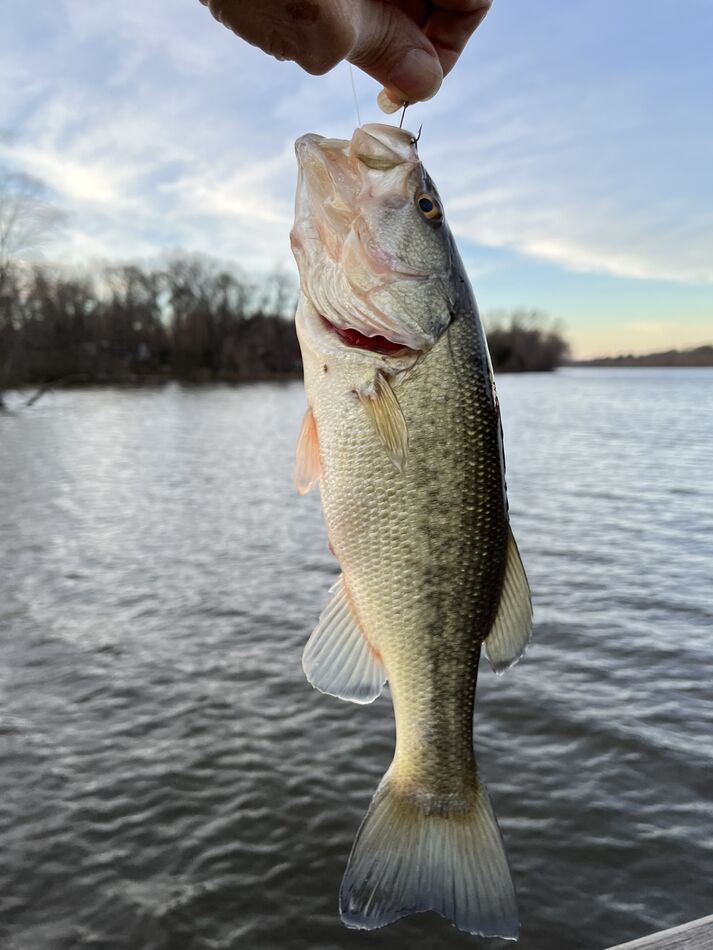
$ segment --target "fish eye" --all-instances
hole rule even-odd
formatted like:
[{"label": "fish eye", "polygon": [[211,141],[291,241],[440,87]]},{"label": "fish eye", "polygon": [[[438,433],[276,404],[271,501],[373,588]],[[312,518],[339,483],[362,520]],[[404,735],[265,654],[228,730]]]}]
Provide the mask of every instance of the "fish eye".
[{"label": "fish eye", "polygon": [[425,218],[436,221],[441,219],[443,215],[442,209],[438,200],[435,196],[427,193],[423,193],[418,196],[416,200],[417,205],[420,211]]}]

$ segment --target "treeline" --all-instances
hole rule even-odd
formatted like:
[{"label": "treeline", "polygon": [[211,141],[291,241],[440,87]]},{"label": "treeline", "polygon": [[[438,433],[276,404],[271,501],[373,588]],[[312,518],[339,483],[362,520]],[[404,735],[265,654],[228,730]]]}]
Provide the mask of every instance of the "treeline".
[{"label": "treeline", "polygon": [[26,385],[60,381],[83,383],[116,383],[175,378],[193,381],[223,380],[238,381],[281,377],[300,374],[300,359],[293,318],[297,290],[291,277],[278,271],[258,280],[252,280],[236,268],[228,268],[206,258],[182,255],[170,259],[164,267],[108,266],[89,274],[44,266],[0,268],[0,390]]},{"label": "treeline", "polygon": [[538,310],[516,310],[508,314],[495,313],[486,321],[488,342],[493,366],[496,372],[544,372],[554,370],[566,360],[569,354],[569,346],[559,326]]},{"label": "treeline", "polygon": [[[178,255],[161,267],[107,266],[88,274],[45,266],[0,268],[0,391],[21,386],[51,383],[88,384],[154,382],[167,379],[234,382],[300,376],[301,364],[293,318],[297,288],[291,277],[279,271],[253,281],[242,272],[203,257]],[[568,347],[560,332],[538,311],[496,315],[489,321],[488,338],[494,369],[501,372],[545,371],[554,369],[567,355]]]},{"label": "treeline", "polygon": [[[60,226],[63,214],[49,204],[44,184],[26,174],[0,166],[0,408],[4,390],[25,385],[55,383],[123,383],[176,378],[194,381],[242,381],[300,375],[301,365],[293,318],[297,288],[292,278],[278,271],[256,281],[238,267],[224,265],[205,257],[177,254],[160,267],[113,265],[87,272],[20,263]],[[497,371],[537,371],[554,369],[567,355],[568,347],[560,332],[539,313],[519,311],[492,319],[488,335],[493,364]]]},{"label": "treeline", "polygon": [[641,355],[630,354],[613,357],[607,357],[578,362],[576,365],[598,367],[629,367],[633,366],[654,367],[713,367],[713,345],[703,345],[698,347],[685,350],[673,350]]}]

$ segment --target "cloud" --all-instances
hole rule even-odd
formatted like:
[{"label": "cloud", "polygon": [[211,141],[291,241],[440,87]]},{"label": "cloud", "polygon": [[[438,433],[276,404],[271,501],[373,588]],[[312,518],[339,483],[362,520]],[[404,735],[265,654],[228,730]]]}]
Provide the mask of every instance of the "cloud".
[{"label": "cloud", "polygon": [[213,72],[217,65],[216,58],[206,55],[205,35],[213,30],[207,10],[203,12],[203,22],[200,9],[190,9],[186,3],[181,11],[179,3],[148,4],[140,0],[123,0],[122,4],[107,0],[94,0],[89,4],[81,0],[63,0],[62,4],[66,25],[66,31],[74,43],[85,45],[98,40],[103,43],[109,34],[122,49],[124,65],[134,70],[152,62],[167,63],[185,75],[193,78]]},{"label": "cloud", "polygon": [[[2,100],[0,126],[16,130],[15,139],[2,146],[2,159],[43,178],[73,219],[54,255],[75,260],[94,248],[104,255],[131,258],[178,246],[237,258],[253,268],[287,260],[295,174],[291,140],[306,130],[348,136],[355,121],[350,78],[346,66],[315,80],[288,63],[279,66],[217,25],[197,0],[172,0],[148,6],[141,0],[110,3],[106,0],[46,0],[19,8],[0,47],[0,81],[15,94]],[[671,59],[661,65],[653,61],[659,34],[651,34],[651,62],[623,41],[616,47],[616,31],[630,35],[646,5],[636,0],[601,23],[593,0],[582,0],[576,8],[510,11],[505,4],[494,7],[478,39],[434,102],[407,111],[406,125],[424,124],[421,152],[444,197],[448,217],[475,268],[478,247],[509,249],[572,271],[705,284],[713,282],[713,132],[700,120],[705,111],[702,89],[710,70]],[[372,103],[377,86],[357,71],[356,85],[363,121],[381,120]],[[605,36],[610,68],[603,70],[594,53]],[[581,27],[591,21],[591,36]]]},{"label": "cloud", "polygon": [[[688,165],[693,165],[690,177],[674,174],[676,149],[668,145],[656,151],[652,142],[637,142],[639,119],[632,103],[611,117],[610,99],[615,93],[605,84],[585,102],[574,103],[563,97],[543,115],[537,115],[538,92],[502,98],[477,114],[459,134],[458,149],[447,141],[448,114],[429,128],[421,151],[426,153],[430,139],[436,139],[431,169],[446,200],[447,213],[456,234],[478,244],[513,249],[532,257],[558,264],[569,270],[634,278],[713,283],[713,202],[703,201],[696,179],[706,182],[705,169],[687,156]],[[602,116],[607,116],[605,133]]]}]

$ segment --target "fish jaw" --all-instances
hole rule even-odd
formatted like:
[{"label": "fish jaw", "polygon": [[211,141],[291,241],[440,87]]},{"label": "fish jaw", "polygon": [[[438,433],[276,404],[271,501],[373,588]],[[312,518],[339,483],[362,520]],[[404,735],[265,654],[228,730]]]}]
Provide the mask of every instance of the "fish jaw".
[{"label": "fish jaw", "polygon": [[349,332],[336,327],[319,314],[312,302],[304,293],[300,293],[295,320],[297,333],[303,358],[306,387],[310,398],[313,382],[321,383],[325,364],[332,375],[336,373],[340,380],[340,384],[346,392],[359,391],[372,386],[376,374],[380,371],[390,376],[405,373],[413,368],[422,357],[421,351],[404,346],[394,349],[392,344],[388,347],[379,347],[379,336],[366,337],[376,346],[362,346],[346,337]]},{"label": "fish jaw", "polygon": [[299,138],[295,146],[299,166],[294,228],[291,233],[292,248],[299,268],[302,290],[322,317],[339,330],[353,330],[365,337],[381,336],[394,345],[424,352],[432,346],[450,322],[452,309],[448,285],[450,262],[450,234],[435,235],[435,228],[423,222],[414,201],[430,185],[410,133],[384,125],[373,124],[357,129],[351,140],[329,139],[310,133]]}]

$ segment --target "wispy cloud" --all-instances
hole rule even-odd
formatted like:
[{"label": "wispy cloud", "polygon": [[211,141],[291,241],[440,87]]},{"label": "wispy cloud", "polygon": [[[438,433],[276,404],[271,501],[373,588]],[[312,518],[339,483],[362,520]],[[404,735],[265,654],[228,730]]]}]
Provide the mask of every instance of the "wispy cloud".
[{"label": "wispy cloud", "polygon": [[[704,284],[713,282],[713,130],[704,120],[713,73],[703,35],[713,24],[713,9],[699,0],[697,22],[654,23],[645,0],[633,0],[602,15],[594,0],[535,9],[497,4],[454,75],[434,102],[408,111],[407,124],[425,123],[421,150],[444,196],[449,217],[475,272],[486,275],[496,263],[478,263],[478,248],[503,249],[574,272]],[[251,268],[287,261],[295,173],[291,141],[306,130],[347,136],[355,121],[347,68],[315,80],[288,63],[277,65],[218,26],[197,0],[172,0],[152,5],[136,0],[116,4],[107,0],[41,0],[17,7],[0,40],[0,83],[14,92],[0,102],[0,125],[17,133],[0,153],[2,160],[42,177],[72,217],[63,242],[55,246],[56,257],[147,256],[175,246],[237,258]],[[364,121],[379,119],[373,104],[376,85],[357,74],[357,88]]]},{"label": "wispy cloud", "polygon": [[[578,271],[637,278],[713,283],[713,188],[700,147],[699,122],[696,126],[696,152],[684,156],[689,174],[682,174],[678,143],[658,142],[658,131],[642,140],[641,120],[633,91],[615,113],[613,104],[622,90],[604,77],[598,90],[583,102],[561,94],[544,115],[537,115],[541,92],[524,90],[480,108],[459,133],[458,149],[447,140],[447,113],[427,129],[429,138],[439,141],[432,166],[446,196],[450,220],[460,235],[479,244],[509,248]],[[713,153],[713,140],[702,150]]]}]

